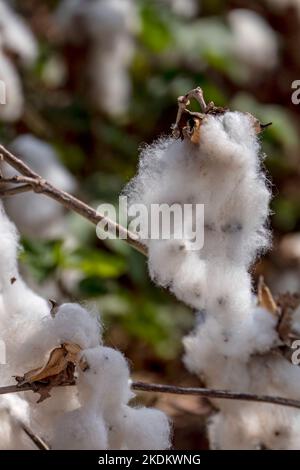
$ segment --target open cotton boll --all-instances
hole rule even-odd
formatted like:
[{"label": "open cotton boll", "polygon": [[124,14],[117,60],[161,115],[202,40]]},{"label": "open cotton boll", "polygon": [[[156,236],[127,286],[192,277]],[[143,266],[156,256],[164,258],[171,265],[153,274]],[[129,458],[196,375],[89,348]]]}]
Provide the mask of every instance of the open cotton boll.
[{"label": "open cotton boll", "polygon": [[22,61],[26,64],[30,64],[36,59],[37,53],[37,43],[31,31],[22,18],[13,11],[5,1],[1,0],[0,3],[0,36],[4,47],[9,50],[17,54]]},{"label": "open cotton boll", "polygon": [[149,408],[132,408],[128,406],[124,406],[122,409],[122,420],[119,425],[124,428],[125,444],[127,450],[164,450],[170,448],[170,424],[165,414],[157,409]]},{"label": "open cotton boll", "polygon": [[132,396],[129,383],[129,369],[125,358],[119,351],[106,347],[99,346],[82,351],[82,357],[88,366],[84,371],[80,371],[78,379],[78,385],[79,397],[82,404],[90,404],[102,412],[105,418],[113,412],[122,404],[126,404]]},{"label": "open cotton boll", "polygon": [[[0,48],[0,79],[2,84],[4,84],[4,88],[1,84],[0,120],[7,122],[14,122],[18,120],[21,116],[23,111],[24,100],[22,86],[17,70],[14,65],[9,58],[5,56]],[[4,96],[4,104],[3,101],[3,94]]]},{"label": "open cotton boll", "polygon": [[64,414],[58,419],[54,431],[54,437],[52,443],[52,450],[104,450],[108,448],[106,427],[101,415],[95,413],[94,410],[86,407],[82,407],[75,410]]},{"label": "open cotton boll", "polygon": [[[59,162],[58,155],[50,144],[29,134],[25,134],[16,138],[10,145],[10,150],[18,156],[36,172],[63,191],[74,192],[77,186],[75,180],[68,170]],[[52,200],[46,196],[29,193],[22,195],[22,198],[9,198],[5,203],[8,213],[17,224],[22,233],[31,236],[42,235],[49,232],[51,228],[55,229],[63,215],[63,208],[57,202]],[[8,177],[16,173],[13,169],[4,164],[3,167]]]},{"label": "open cotton boll", "polygon": [[263,18],[253,11],[245,9],[233,9],[228,15],[228,19],[232,34],[232,51],[238,60],[255,69],[265,70],[274,68],[278,62],[278,40],[275,32]]},{"label": "open cotton boll", "polygon": [[128,106],[131,92],[131,84],[127,69],[131,61],[133,52],[133,45],[131,39],[123,38],[122,40],[114,41],[109,45],[96,43],[92,48],[90,55],[89,77],[91,84],[91,97],[96,106],[101,109],[112,115],[117,115],[125,112]]},{"label": "open cotton boll", "polygon": [[[0,252],[0,284],[3,310],[0,321],[1,325],[1,338],[5,341],[6,347],[7,361],[10,367],[20,367],[21,363],[26,368],[26,354],[19,357],[19,349],[26,345],[29,337],[31,337],[40,326],[43,318],[49,314],[50,307],[45,300],[40,297],[28,288],[22,279],[19,274],[17,263],[18,234],[14,225],[7,217],[1,204],[0,211],[0,231],[1,235]],[[31,361],[40,350],[40,344],[37,351],[34,345],[28,345],[27,349],[29,354],[28,360]],[[16,344],[19,346],[16,350]]]},{"label": "open cotton boll", "polygon": [[[90,93],[93,105],[110,115],[119,115],[125,112],[128,108],[131,90],[131,86],[128,68],[132,59],[135,47],[133,37],[139,28],[139,20],[136,5],[132,0],[91,0],[87,2],[83,0],[64,0],[58,8],[56,15],[65,38],[76,46],[85,43],[89,43],[87,73],[90,84]],[[80,28],[81,34],[77,35]]]},{"label": "open cotton boll", "polygon": [[59,307],[55,315],[54,319],[50,318],[49,321],[49,327],[53,330],[53,335],[57,340],[58,343],[69,342],[77,344],[83,349],[90,348],[98,346],[101,340],[101,326],[98,318],[80,305],[75,303],[65,303]]},{"label": "open cotton boll", "polygon": [[[204,224],[197,218],[196,239],[200,239],[204,227],[204,246],[192,251],[188,240],[182,236],[183,251],[176,255],[175,244],[169,240],[142,240],[149,247],[149,269],[151,277],[159,284],[170,287],[178,298],[197,308],[202,308],[204,298],[200,299],[189,293],[188,284],[197,286],[201,295],[205,289],[201,287],[204,272],[206,285],[210,286],[212,280],[216,286],[222,286],[225,278],[234,299],[236,289],[240,298],[246,293],[245,299],[238,308],[243,311],[249,306],[251,289],[250,278],[242,288],[235,289],[240,283],[239,277],[243,270],[249,266],[257,253],[268,246],[269,235],[265,225],[269,210],[270,192],[260,169],[259,145],[255,129],[255,119],[248,114],[236,112],[227,112],[217,115],[206,115],[201,125],[199,142],[179,141],[172,139],[160,140],[145,148],[141,154],[138,173],[124,190],[124,195],[128,196],[129,216],[134,204],[143,203],[150,214],[153,204],[188,204],[204,204]],[[242,267],[232,281],[226,269],[230,264]],[[147,233],[148,216],[143,215],[139,220],[143,233]],[[188,229],[191,225],[190,217],[182,218],[184,227]],[[167,252],[171,262],[166,262]],[[222,272],[222,277],[218,272],[223,265]],[[154,221],[151,216],[151,224],[159,223]],[[214,279],[218,274],[219,282]],[[215,262],[219,263],[214,270]]]}]

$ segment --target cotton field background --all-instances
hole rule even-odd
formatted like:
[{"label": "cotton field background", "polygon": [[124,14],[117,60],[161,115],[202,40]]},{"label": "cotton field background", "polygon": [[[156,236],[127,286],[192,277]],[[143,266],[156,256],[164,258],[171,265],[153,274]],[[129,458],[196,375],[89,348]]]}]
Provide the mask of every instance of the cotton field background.
[{"label": "cotton field background", "polygon": [[[41,403],[32,391],[0,396],[0,449],[32,449],[37,448],[24,429],[30,430],[53,449],[300,449],[300,410],[276,405],[150,392],[138,393],[130,381],[219,389],[300,400],[300,369],[290,361],[291,342],[300,338],[300,99],[300,54],[300,0],[26,0],[0,1],[0,84],[0,144],[57,188],[73,195],[95,209],[104,202],[118,206],[119,194],[128,195],[130,203],[196,202],[205,204],[205,244],[202,253],[188,251],[186,243],[144,242],[149,259],[122,240],[99,240],[94,224],[45,195],[30,191],[4,196],[5,184],[0,180],[3,204],[0,213],[0,338],[6,342],[7,365],[0,365],[0,388],[18,382],[22,385],[45,380],[45,370],[55,364],[64,380],[77,381],[75,386],[42,390]],[[2,157],[0,176],[13,179],[17,171]],[[186,108],[178,119],[178,99],[190,90],[194,92],[182,101]],[[201,157],[204,163],[200,172],[197,162]]]}]

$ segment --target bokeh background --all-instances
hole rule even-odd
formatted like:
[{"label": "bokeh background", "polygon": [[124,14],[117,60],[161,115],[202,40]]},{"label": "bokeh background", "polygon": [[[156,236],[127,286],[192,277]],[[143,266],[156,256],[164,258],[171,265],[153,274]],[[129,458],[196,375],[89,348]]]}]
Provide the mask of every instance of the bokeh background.
[{"label": "bokeh background", "polygon": [[[300,78],[300,0],[67,0],[61,1],[18,0],[0,3],[0,79],[7,83],[8,103],[0,106],[0,139],[45,177],[58,186],[71,192],[95,207],[104,202],[117,204],[120,191],[136,171],[139,147],[168,132],[176,116],[176,98],[198,85],[203,88],[206,100],[233,109],[252,112],[264,123],[274,123],[262,134],[264,161],[274,193],[272,205],[273,250],[253,267],[254,280],[262,273],[273,292],[300,292],[300,107],[292,102],[292,82]],[[181,337],[193,327],[193,312],[150,282],[145,259],[121,241],[103,242],[97,239],[94,227],[77,215],[66,212],[40,195],[18,195],[5,201],[9,213],[21,230],[24,249],[21,255],[22,268],[27,280],[37,291],[60,302],[71,300],[89,303],[102,312],[107,343],[121,349],[131,361],[134,377],[145,380],[186,385],[199,385],[198,380],[188,375],[181,363]],[[194,397],[147,396],[142,398],[166,410],[174,420],[174,447],[178,449],[199,449],[207,446],[203,425],[209,404]],[[9,16],[5,8],[6,3],[21,17]]]}]

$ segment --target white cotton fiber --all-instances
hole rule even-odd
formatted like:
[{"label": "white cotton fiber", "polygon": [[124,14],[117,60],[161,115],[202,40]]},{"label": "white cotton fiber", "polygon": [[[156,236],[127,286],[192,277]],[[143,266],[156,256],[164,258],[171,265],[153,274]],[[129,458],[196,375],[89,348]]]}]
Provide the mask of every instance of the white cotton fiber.
[{"label": "white cotton fiber", "polygon": [[275,32],[264,19],[263,17],[253,11],[245,9],[233,9],[228,15],[228,19],[232,34],[232,49],[234,54],[239,61],[257,70],[265,70],[272,69],[278,64],[278,40]]},{"label": "white cotton fiber", "polygon": [[94,348],[83,350],[82,357],[87,364],[86,370],[80,372],[78,382],[79,397],[82,403],[89,403],[97,409],[101,410],[105,417],[116,410],[122,404],[126,404],[132,396],[129,383],[129,371],[127,363],[124,357],[120,352],[108,347],[99,346]]},{"label": "white cotton fiber", "polygon": [[21,81],[18,70],[7,52],[15,54],[23,65],[29,65],[37,58],[37,44],[33,35],[22,18],[13,11],[7,2],[0,0],[0,78],[1,82],[0,101],[0,121],[11,122],[19,121],[23,113],[24,99]]},{"label": "white cotton fiber", "polygon": [[95,411],[84,407],[79,408],[79,409],[63,414],[57,422],[55,427],[52,445],[52,450],[103,450],[107,449],[107,433],[105,424],[101,416],[93,412]]},{"label": "white cotton fiber", "polygon": [[119,424],[124,427],[125,443],[127,450],[162,450],[170,448],[170,425],[168,419],[164,413],[156,409],[146,408],[132,408],[125,405],[122,409],[122,422]]},{"label": "white cotton fiber", "polygon": [[[236,282],[240,284],[238,274],[235,282],[226,270],[228,265],[241,266],[240,272],[252,262],[256,253],[268,247],[269,235],[265,225],[269,209],[270,192],[260,169],[260,151],[253,117],[239,112],[226,112],[217,116],[211,115],[205,116],[201,125],[199,143],[193,143],[187,140],[161,139],[142,151],[138,173],[128,185],[124,192],[129,198],[129,208],[138,203],[145,205],[149,214],[153,204],[178,204],[182,207],[186,204],[204,204],[204,227],[200,219],[194,219],[199,241],[204,228],[204,246],[191,250],[191,239],[183,236],[180,240],[143,240],[149,250],[149,269],[151,277],[159,284],[170,289],[180,299],[196,308],[202,308],[206,301],[205,289],[213,282],[221,286],[226,281],[235,296],[236,290],[243,299],[244,291],[236,287]],[[141,217],[140,221],[144,234],[149,218]],[[184,220],[184,229],[191,227],[191,219],[187,216]],[[219,268],[224,265],[225,279],[220,279]],[[249,280],[246,289],[249,305],[250,285]],[[160,222],[151,218],[153,224]],[[246,308],[239,305],[241,312]]]},{"label": "white cotton fiber", "polygon": [[98,318],[87,310],[78,304],[72,303],[65,303],[59,307],[53,320],[51,319],[49,323],[52,321],[52,327],[54,335],[60,343],[67,342],[78,344],[83,349],[94,347],[100,343],[101,337],[101,326]]},{"label": "white cotton fiber", "polygon": [[[130,388],[129,369],[125,358],[120,352],[110,348],[101,346],[101,327],[98,317],[78,304],[66,303],[51,311],[49,303],[29,289],[19,274],[17,260],[19,236],[13,223],[7,217],[1,204],[0,207],[0,322],[1,340],[5,343],[6,362],[0,365],[0,379],[3,386],[14,382],[13,376],[23,376],[30,371],[44,367],[48,361],[52,350],[67,342],[78,345],[82,350],[72,361],[77,368],[74,378],[77,378],[76,386],[64,387],[55,387],[50,390],[50,396],[41,403],[37,403],[38,396],[30,391],[17,395],[6,395],[0,398],[0,449],[28,449],[35,448],[22,429],[18,421],[28,424],[33,431],[51,444],[53,449],[89,449],[98,450],[111,448],[118,449],[133,448],[134,433],[137,428],[137,412],[143,421],[143,429],[136,444],[140,448],[159,449],[169,446],[169,430],[166,417],[160,412],[153,410],[132,410],[126,406],[133,395]],[[130,419],[124,423],[124,408]]]},{"label": "white cotton fiber", "polygon": [[0,50],[0,79],[4,86],[1,84],[0,116],[0,121],[11,122],[17,121],[21,116],[23,112],[24,98],[23,96],[22,85],[16,68],[9,58]]},{"label": "white cotton fiber", "polygon": [[[53,230],[57,230],[57,225],[61,225],[64,214],[63,208],[55,201],[44,195],[39,195],[32,193],[25,193],[18,197],[8,198],[5,202],[6,209],[11,217],[18,225],[23,234],[34,236],[48,234]],[[16,138],[10,145],[10,150],[19,157],[35,171],[50,182],[60,189],[71,193],[75,191],[77,186],[74,178],[66,168],[60,163],[58,155],[52,146],[46,142],[37,138],[30,134],[24,134]],[[2,165],[7,177],[16,173],[6,165]]]},{"label": "white cotton fiber", "polygon": [[37,53],[37,43],[32,33],[22,17],[16,14],[9,6],[7,2],[1,0],[0,5],[0,35],[1,41],[5,49],[7,49],[17,54],[22,61],[26,64],[30,64],[36,59]]},{"label": "white cotton fiber", "polygon": [[131,84],[128,70],[132,60],[135,48],[134,43],[134,36],[139,28],[139,21],[136,6],[134,0],[91,0],[87,3],[83,0],[65,0],[60,4],[56,13],[56,17],[65,39],[75,45],[85,43],[89,44],[87,63],[87,77],[90,84],[90,96],[95,107],[111,115],[119,115],[125,112],[129,105],[131,90]]}]

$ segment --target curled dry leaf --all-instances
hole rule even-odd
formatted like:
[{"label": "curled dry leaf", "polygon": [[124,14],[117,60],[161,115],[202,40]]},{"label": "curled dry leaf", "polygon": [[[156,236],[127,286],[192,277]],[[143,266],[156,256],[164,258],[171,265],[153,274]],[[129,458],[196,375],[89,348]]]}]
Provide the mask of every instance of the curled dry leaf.
[{"label": "curled dry leaf", "polygon": [[81,349],[79,345],[72,343],[63,343],[61,346],[54,349],[49,353],[49,357],[45,365],[26,372],[22,377],[17,376],[16,379],[19,386],[26,384],[32,385],[34,391],[40,393],[40,397],[38,403],[50,397],[50,391],[54,386],[63,385],[69,385],[74,383],[75,377],[74,379],[75,366],[80,363],[80,355]]},{"label": "curled dry leaf", "polygon": [[277,317],[279,317],[279,309],[270,290],[267,285],[266,285],[262,276],[259,279],[257,297],[258,295],[258,306],[259,306],[265,309],[273,315]]}]

